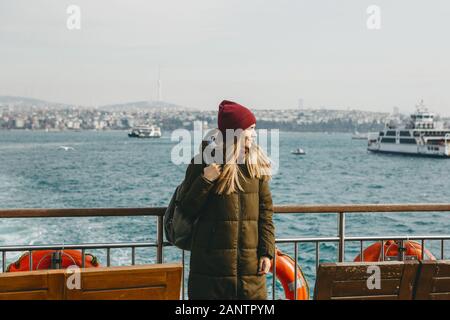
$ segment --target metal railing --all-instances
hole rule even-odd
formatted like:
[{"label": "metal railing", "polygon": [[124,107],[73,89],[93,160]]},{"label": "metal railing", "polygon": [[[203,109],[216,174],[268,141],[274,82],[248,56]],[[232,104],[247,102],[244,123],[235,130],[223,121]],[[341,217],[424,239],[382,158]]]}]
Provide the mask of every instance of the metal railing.
[{"label": "metal railing", "polygon": [[[422,258],[424,258],[426,240],[440,241],[440,258],[445,260],[445,241],[450,239],[450,235],[396,236],[366,236],[350,237],[346,235],[346,215],[353,213],[384,213],[441,212],[450,213],[450,204],[392,204],[388,205],[372,204],[365,204],[361,205],[286,205],[274,207],[274,213],[278,215],[293,214],[337,214],[337,236],[325,237],[310,237],[276,238],[276,244],[294,244],[295,277],[293,289],[298,287],[297,278],[298,248],[299,244],[310,243],[315,245],[315,267],[317,268],[320,262],[320,244],[325,243],[336,243],[338,255],[335,261],[344,262],[346,244],[352,242],[359,242],[360,259],[364,261],[364,242],[380,242],[383,249],[384,241],[393,240],[399,242],[399,248],[403,248],[404,241],[414,240],[420,241],[422,248]],[[107,267],[111,265],[111,249],[126,248],[131,249],[131,265],[135,265],[136,257],[136,248],[156,248],[156,263],[164,263],[164,247],[172,245],[164,241],[163,230],[163,216],[165,211],[165,207],[154,207],[152,208],[99,208],[77,209],[6,209],[0,210],[0,219],[15,218],[56,218],[79,217],[116,217],[139,216],[152,216],[156,218],[156,241],[152,242],[89,243],[85,244],[53,245],[32,245],[20,246],[14,245],[0,246],[0,251],[2,258],[2,272],[6,272],[6,252],[30,252],[29,267],[31,271],[33,263],[31,256],[32,250],[50,250],[77,249],[82,251],[82,261],[84,267],[86,250],[99,249],[106,250]],[[276,299],[276,256],[273,260],[272,299]],[[185,275],[183,267],[182,298],[185,298]],[[182,266],[185,267],[185,252],[181,251]],[[405,257],[403,251],[399,250],[399,259],[403,261]],[[385,259],[383,250],[381,250],[381,260]],[[294,298],[297,299],[297,290],[294,289]]]}]

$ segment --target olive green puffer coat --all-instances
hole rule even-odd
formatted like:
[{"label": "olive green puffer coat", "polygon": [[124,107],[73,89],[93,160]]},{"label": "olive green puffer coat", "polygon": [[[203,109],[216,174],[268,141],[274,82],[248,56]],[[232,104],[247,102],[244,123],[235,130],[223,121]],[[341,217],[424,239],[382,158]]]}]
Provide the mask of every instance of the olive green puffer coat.
[{"label": "olive green puffer coat", "polygon": [[193,218],[198,218],[193,234],[188,285],[188,294],[190,299],[267,299],[266,275],[258,275],[259,258],[263,256],[273,258],[275,246],[272,199],[267,179],[250,178],[245,165],[239,165],[246,178],[240,182],[244,190],[227,195],[219,195],[212,191],[214,184],[203,177],[204,164],[194,164],[192,160],[187,170],[179,205],[185,214]]}]

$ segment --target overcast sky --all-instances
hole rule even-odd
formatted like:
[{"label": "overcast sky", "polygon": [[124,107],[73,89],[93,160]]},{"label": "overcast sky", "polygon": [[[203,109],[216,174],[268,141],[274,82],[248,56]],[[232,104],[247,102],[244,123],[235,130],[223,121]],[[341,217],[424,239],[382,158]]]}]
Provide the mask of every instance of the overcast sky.
[{"label": "overcast sky", "polygon": [[[70,0],[0,0],[0,95],[20,95],[61,102],[93,105],[157,99],[158,65],[161,69],[163,100],[190,107],[215,108],[222,99],[232,99],[254,108],[297,108],[299,98],[303,98],[305,107],[333,107],[389,111],[396,105],[403,111],[411,111],[420,97],[434,111],[450,115],[450,1],[446,0],[313,0],[159,0]],[[73,3],[81,8],[81,30],[68,30],[66,8]],[[366,23],[369,16],[365,10],[373,3],[381,8],[381,30],[368,30]]]}]

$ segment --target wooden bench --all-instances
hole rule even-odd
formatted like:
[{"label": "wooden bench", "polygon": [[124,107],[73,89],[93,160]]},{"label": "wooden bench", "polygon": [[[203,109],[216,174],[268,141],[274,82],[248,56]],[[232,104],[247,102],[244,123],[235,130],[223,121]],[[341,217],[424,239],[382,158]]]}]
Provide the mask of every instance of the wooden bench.
[{"label": "wooden bench", "polygon": [[50,270],[46,271],[21,272],[13,273],[0,273],[0,300],[44,300],[48,299],[53,300],[61,300],[63,297],[63,292],[62,281],[65,279],[59,270]]},{"label": "wooden bench", "polygon": [[[28,300],[39,299],[62,300],[76,300],[123,299],[156,300],[163,299],[176,300],[180,299],[180,293],[182,269],[181,264],[154,264],[122,267],[109,267],[80,269],[75,273],[70,273],[65,270],[51,270],[0,274],[0,300],[11,299],[24,299]],[[80,289],[68,287],[68,283],[76,286],[75,276],[80,275]]]},{"label": "wooden bench", "polygon": [[420,266],[420,275],[417,282],[415,293],[415,300],[450,300],[450,260],[442,260],[432,261],[428,260],[422,262]]},{"label": "wooden bench", "polygon": [[[359,262],[337,263],[330,263],[320,264],[318,269],[314,297],[315,300],[402,300],[409,300],[413,298],[414,291],[414,287],[419,268],[419,261],[407,261],[403,262],[391,261],[384,262],[363,263]],[[374,288],[374,284],[373,280],[374,272],[373,268],[379,267],[380,285]]]}]

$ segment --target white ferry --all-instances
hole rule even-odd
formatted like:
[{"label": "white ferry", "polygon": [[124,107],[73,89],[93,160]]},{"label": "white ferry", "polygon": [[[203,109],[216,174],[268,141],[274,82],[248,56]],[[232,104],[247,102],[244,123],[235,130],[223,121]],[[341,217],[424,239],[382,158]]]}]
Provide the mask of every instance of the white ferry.
[{"label": "white ferry", "polygon": [[143,125],[144,126],[139,126],[132,128],[130,132],[128,134],[129,137],[144,138],[160,138],[161,136],[161,131],[159,127],[155,126],[151,126]]},{"label": "white ferry", "polygon": [[378,133],[370,133],[368,137],[368,150],[373,152],[423,156],[438,157],[450,157],[450,128],[444,128],[442,124],[438,126],[433,113],[430,113],[421,100],[421,103],[416,106],[417,110],[411,117],[410,121],[403,127],[398,127],[392,124],[387,124],[384,130]]}]

